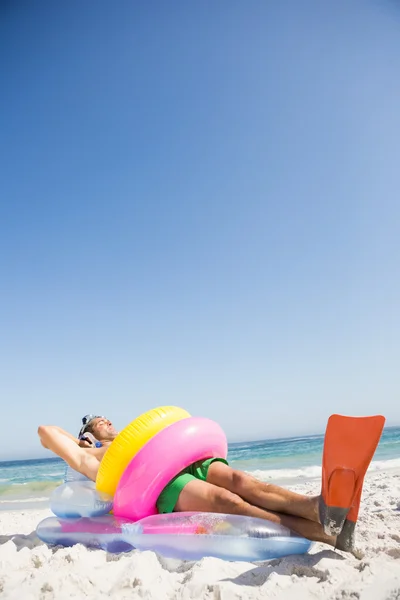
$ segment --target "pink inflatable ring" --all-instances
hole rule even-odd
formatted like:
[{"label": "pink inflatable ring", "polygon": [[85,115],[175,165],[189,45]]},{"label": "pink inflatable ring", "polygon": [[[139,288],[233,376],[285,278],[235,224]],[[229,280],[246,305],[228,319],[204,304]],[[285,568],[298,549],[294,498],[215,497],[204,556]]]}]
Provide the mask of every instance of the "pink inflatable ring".
[{"label": "pink inflatable ring", "polygon": [[135,521],[158,513],[156,503],[161,492],[170,481],[184,469],[197,461],[212,458],[227,458],[227,441],[224,432],[217,423],[209,419],[197,417],[189,417],[170,425],[151,438],[134,457],[125,470],[118,484],[114,497],[113,512],[116,517],[121,517]]}]

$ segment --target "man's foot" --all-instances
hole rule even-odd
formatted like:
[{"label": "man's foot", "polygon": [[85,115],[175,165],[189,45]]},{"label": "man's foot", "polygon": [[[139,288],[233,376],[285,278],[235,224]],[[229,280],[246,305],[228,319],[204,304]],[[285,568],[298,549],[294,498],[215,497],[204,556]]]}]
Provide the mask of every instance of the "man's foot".
[{"label": "man's foot", "polygon": [[356,523],[346,520],[340,533],[337,537],[336,542],[335,548],[348,552],[350,552],[354,549],[355,545],[355,527]]},{"label": "man's foot", "polygon": [[355,547],[355,527],[356,523],[352,521],[346,520],[342,529],[341,533],[337,536],[336,540],[335,549],[350,553],[359,560],[363,558],[364,554],[361,550]]}]

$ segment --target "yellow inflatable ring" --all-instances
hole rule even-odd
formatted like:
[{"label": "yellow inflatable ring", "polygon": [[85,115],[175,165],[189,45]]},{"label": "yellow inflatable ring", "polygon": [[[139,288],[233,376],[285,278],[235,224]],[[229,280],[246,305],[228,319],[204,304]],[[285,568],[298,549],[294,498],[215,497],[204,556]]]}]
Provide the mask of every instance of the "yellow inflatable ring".
[{"label": "yellow inflatable ring", "polygon": [[174,423],[183,419],[190,417],[190,414],[182,408],[171,406],[166,406],[153,409],[141,415],[134,420],[118,434],[111,444],[102,458],[96,480],[96,490],[114,495],[121,476],[132,459],[141,448],[154,436],[159,432]]}]

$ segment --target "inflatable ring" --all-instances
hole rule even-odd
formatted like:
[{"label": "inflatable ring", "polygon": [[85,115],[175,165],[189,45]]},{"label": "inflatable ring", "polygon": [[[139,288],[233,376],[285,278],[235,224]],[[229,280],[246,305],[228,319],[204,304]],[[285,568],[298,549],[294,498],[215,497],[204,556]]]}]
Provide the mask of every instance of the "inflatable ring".
[{"label": "inflatable ring", "polygon": [[190,418],[173,423],[147,442],[133,458],[124,472],[120,480],[114,496],[113,514],[117,517],[121,517],[135,521],[157,513],[156,503],[160,494],[167,484],[181,471],[197,461],[212,458],[227,458],[227,442],[225,434],[221,428],[216,422],[206,418],[190,417]]},{"label": "inflatable ring", "polygon": [[114,495],[116,489],[119,481],[125,469],[137,452],[152,438],[158,433],[170,425],[178,421],[190,417],[190,414],[182,408],[171,406],[163,406],[149,411],[141,415],[134,420],[118,434],[111,444],[102,458],[96,480],[96,489],[107,494]]}]

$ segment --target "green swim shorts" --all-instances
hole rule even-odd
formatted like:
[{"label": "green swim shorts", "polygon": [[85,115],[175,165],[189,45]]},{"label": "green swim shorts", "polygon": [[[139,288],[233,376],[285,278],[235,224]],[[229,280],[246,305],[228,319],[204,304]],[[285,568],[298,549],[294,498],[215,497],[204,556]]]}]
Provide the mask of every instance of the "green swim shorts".
[{"label": "green swim shorts", "polygon": [[213,458],[196,462],[191,465],[179,473],[175,478],[171,480],[161,493],[157,501],[157,508],[160,513],[171,513],[173,512],[179,496],[186,484],[195,479],[206,481],[209,467],[213,462],[218,461],[228,464],[226,460],[221,458]]}]

